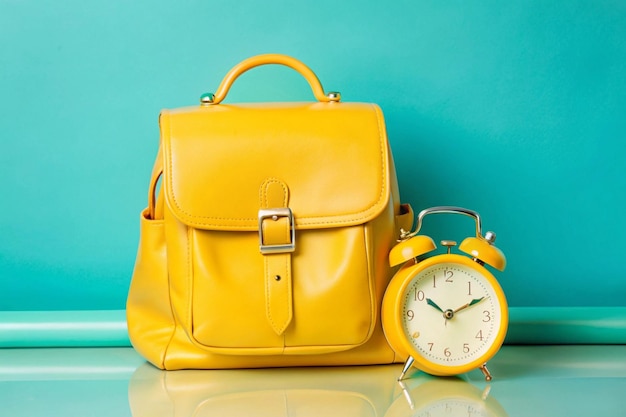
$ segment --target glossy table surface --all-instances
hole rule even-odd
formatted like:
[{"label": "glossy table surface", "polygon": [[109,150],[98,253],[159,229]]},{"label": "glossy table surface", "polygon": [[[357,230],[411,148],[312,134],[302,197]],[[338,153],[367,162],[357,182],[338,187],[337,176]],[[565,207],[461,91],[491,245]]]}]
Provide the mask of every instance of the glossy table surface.
[{"label": "glossy table surface", "polygon": [[495,379],[487,384],[479,370],[454,378],[435,378],[413,370],[401,384],[396,381],[402,365],[326,368],[302,368],[214,371],[159,371],[143,361],[131,348],[74,348],[0,349],[0,415],[13,417],[30,416],[152,416],[298,416],[449,416],[626,416],[626,345],[591,346],[505,346],[488,365]]}]

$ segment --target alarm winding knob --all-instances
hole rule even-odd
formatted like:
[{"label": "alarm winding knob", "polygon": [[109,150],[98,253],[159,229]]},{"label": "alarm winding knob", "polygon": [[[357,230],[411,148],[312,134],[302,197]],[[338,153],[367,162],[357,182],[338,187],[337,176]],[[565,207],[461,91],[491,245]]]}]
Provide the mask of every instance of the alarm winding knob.
[{"label": "alarm winding knob", "polygon": [[485,234],[485,235],[484,239],[491,244],[494,244],[496,239],[496,235],[495,233],[491,231],[487,231]]}]

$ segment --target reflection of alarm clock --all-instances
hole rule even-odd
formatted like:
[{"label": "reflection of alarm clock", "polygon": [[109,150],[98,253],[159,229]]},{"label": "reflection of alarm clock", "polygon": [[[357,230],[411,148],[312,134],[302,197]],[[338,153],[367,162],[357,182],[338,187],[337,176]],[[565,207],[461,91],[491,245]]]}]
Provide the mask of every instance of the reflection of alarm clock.
[{"label": "reflection of alarm clock", "polygon": [[506,417],[507,413],[494,397],[489,395],[489,385],[482,391],[477,387],[465,381],[455,378],[451,379],[440,379],[424,382],[413,388],[402,386],[402,394],[391,404],[384,417],[453,417],[460,416],[483,417]]},{"label": "reflection of alarm clock", "polygon": [[[485,268],[485,264],[502,271],[507,261],[501,251],[494,246],[495,234],[489,231],[482,237],[480,216],[476,212],[458,207],[443,206],[426,209],[418,214],[416,230],[412,233],[403,232],[399,243],[391,251],[388,258],[392,267],[405,263],[392,279],[385,293],[382,306],[382,321],[385,334],[391,346],[399,353],[408,357],[400,380],[412,365],[421,370],[434,375],[455,375],[479,368],[489,381],[491,377],[485,363],[496,354],[504,341],[508,324],[508,312],[506,298],[499,284],[492,274]],[[418,235],[425,215],[441,213],[461,214],[474,218],[476,223],[476,237],[468,237],[459,245],[459,250],[470,256],[451,253],[451,249],[457,243],[443,240],[443,245],[448,247],[447,253],[424,258],[423,255],[437,248],[430,236]]]}]

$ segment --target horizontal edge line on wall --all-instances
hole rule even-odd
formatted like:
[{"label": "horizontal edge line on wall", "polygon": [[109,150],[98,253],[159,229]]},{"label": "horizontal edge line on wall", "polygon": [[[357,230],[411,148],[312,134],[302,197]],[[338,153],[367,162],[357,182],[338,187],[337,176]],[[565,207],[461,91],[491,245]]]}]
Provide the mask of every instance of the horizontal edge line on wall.
[{"label": "horizontal edge line on wall", "polygon": [[78,311],[0,311],[0,347],[20,348],[31,347],[111,347],[130,346],[127,330],[125,310],[80,310]]},{"label": "horizontal edge line on wall", "polygon": [[505,344],[626,344],[626,307],[516,307],[510,309],[510,322]]},{"label": "horizontal edge line on wall", "polygon": [[[128,336],[124,310],[85,310],[81,311],[0,311],[0,348],[77,347],[127,347],[131,345]],[[510,321],[505,344],[626,344],[626,307],[511,307],[509,313]]]}]

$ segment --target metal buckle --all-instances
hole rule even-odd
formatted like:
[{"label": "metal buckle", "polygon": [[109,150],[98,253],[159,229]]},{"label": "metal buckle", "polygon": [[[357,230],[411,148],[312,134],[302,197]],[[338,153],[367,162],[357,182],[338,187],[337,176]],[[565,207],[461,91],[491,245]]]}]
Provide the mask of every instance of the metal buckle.
[{"label": "metal buckle", "polygon": [[[263,254],[270,254],[294,252],[295,250],[295,224],[293,214],[290,208],[273,208],[269,209],[262,209],[258,211],[259,225],[260,252]],[[286,244],[268,245],[264,245],[263,226],[263,220],[270,219],[275,221],[282,217],[286,217],[289,219],[289,223],[291,238],[291,243]]]}]

